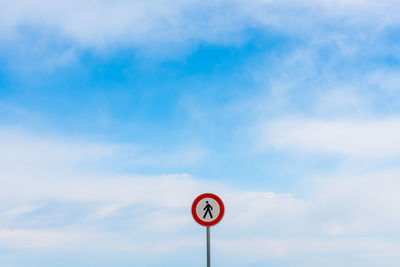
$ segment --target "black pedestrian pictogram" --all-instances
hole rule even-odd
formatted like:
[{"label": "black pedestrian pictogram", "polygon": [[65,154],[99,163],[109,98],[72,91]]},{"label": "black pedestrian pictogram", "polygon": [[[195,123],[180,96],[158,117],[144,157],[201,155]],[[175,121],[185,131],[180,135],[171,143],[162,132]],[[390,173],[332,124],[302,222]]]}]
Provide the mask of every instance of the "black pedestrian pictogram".
[{"label": "black pedestrian pictogram", "polygon": [[203,219],[205,219],[208,213],[209,213],[209,214],[212,220],[213,217],[211,211],[212,209],[213,211],[213,207],[209,204],[209,201],[206,201],[207,205],[205,206],[203,210],[205,210],[205,215],[204,213]]}]

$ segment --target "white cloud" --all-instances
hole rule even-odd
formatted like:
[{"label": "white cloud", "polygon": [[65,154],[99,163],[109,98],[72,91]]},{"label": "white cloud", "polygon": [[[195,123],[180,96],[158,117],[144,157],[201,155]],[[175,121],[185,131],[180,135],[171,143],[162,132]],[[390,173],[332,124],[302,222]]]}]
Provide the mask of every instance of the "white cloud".
[{"label": "white cloud", "polygon": [[[265,261],[266,259],[279,261],[283,258],[293,259],[299,266],[318,266],[322,265],[327,266],[354,266],[354,264],[359,264],[363,266],[377,266],[375,265],[365,265],[375,261],[378,257],[383,262],[392,262],[386,266],[394,266],[398,262],[399,258],[396,252],[400,247],[399,243],[371,238],[350,238],[346,239],[324,238],[298,238],[276,239],[255,238],[251,239],[218,241],[216,244],[218,251],[229,257],[233,261],[237,263],[232,266],[240,266],[247,263],[249,265]],[[341,259],[335,262],[330,258],[325,255],[332,255],[332,254]],[[354,263],[345,258],[351,256],[356,258],[362,254]],[[314,257],[317,254],[326,256],[319,259]]]},{"label": "white cloud", "polygon": [[254,25],[288,30],[293,33],[297,31],[310,34],[309,26],[319,20],[332,19],[337,23],[344,23],[356,27],[361,24],[366,24],[370,27],[378,28],[388,24],[398,22],[397,16],[398,8],[396,1],[323,1],[262,1],[258,0],[246,1],[239,0],[233,1],[227,1],[215,0],[206,2],[197,0],[185,1],[179,0],[169,1],[167,6],[163,1],[158,0],[144,1],[129,1],[121,0],[115,1],[93,0],[83,2],[75,0],[65,1],[20,0],[16,1],[1,1],[0,6],[0,30],[8,35],[17,32],[24,26],[28,25],[58,32],[64,37],[84,46],[104,47],[118,43],[148,44],[154,41],[165,43],[183,44],[192,41],[204,41],[214,43],[234,43],[241,40],[241,30],[247,26]]},{"label": "white cloud", "polygon": [[317,113],[321,114],[325,114],[328,116],[333,114],[337,115],[339,114],[345,116],[349,114],[365,114],[370,106],[369,100],[365,97],[356,92],[355,87],[357,86],[351,86],[347,85],[349,86],[336,87],[333,89],[324,91],[321,95],[317,97],[316,102],[315,109]]},{"label": "white cloud", "polygon": [[82,232],[65,231],[43,230],[24,230],[0,229],[0,244],[16,249],[59,249],[63,247],[73,247],[78,245],[83,247],[81,243],[84,241],[86,242],[91,239],[95,237],[95,235]]},{"label": "white cloud", "polygon": [[18,206],[5,211],[2,214],[3,217],[9,217],[9,216],[13,217],[36,211],[41,207],[38,205],[28,205],[26,206]]},{"label": "white cloud", "polygon": [[[71,167],[78,168],[89,168],[102,162],[104,168],[112,165],[114,168],[128,166],[132,167],[143,166],[151,166],[161,168],[167,168],[173,166],[188,166],[202,162],[209,152],[206,148],[191,144],[179,144],[172,148],[148,145],[126,144],[114,144],[89,141],[87,139],[75,140],[71,140],[67,138],[57,138],[49,135],[45,135],[30,134],[20,129],[12,128],[0,128],[0,144],[3,150],[8,152],[0,154],[0,166],[6,166],[4,172],[11,176],[22,172],[26,174],[27,169],[35,173],[48,172],[56,173],[60,171],[67,172]],[[23,171],[20,166],[24,166]]]},{"label": "white cloud", "polygon": [[312,217],[317,221],[322,221],[318,227],[320,231],[329,235],[336,235],[377,233],[389,236],[400,231],[397,226],[400,222],[400,213],[397,208],[397,204],[400,200],[400,171],[397,169],[374,172],[366,172],[363,174],[349,174],[349,172],[339,172],[325,179],[319,179],[315,183],[316,187],[314,193],[316,200]]},{"label": "white cloud", "polygon": [[[190,204],[198,194],[211,191],[220,195],[226,206],[225,218],[213,231],[215,247],[221,254],[234,255],[240,263],[269,260],[285,260],[303,255],[315,256],[339,254],[348,255],[350,250],[355,250],[361,258],[368,256],[374,259],[395,258],[397,254],[398,242],[387,239],[393,233],[397,233],[397,226],[400,222],[400,214],[396,205],[400,200],[399,171],[376,173],[358,177],[345,172],[326,179],[322,183],[318,180],[308,189],[307,197],[301,198],[293,194],[284,194],[269,192],[262,189],[252,192],[235,188],[227,182],[208,181],[185,174],[152,176],[104,174],[100,175],[96,172],[81,171],[80,164],[71,165],[53,149],[52,164],[60,167],[58,172],[48,171],[22,170],[18,173],[6,170],[15,166],[3,164],[0,173],[0,198],[2,205],[0,212],[3,219],[0,224],[0,242],[3,246],[14,250],[27,249],[50,251],[115,251],[138,254],[149,251],[159,256],[177,253],[183,250],[197,250],[203,246],[200,226],[196,225],[190,214]],[[14,158],[27,163],[38,156],[33,151],[47,151],[47,142],[39,143],[35,147],[25,146],[29,136],[16,136],[22,141],[13,143]],[[65,145],[62,138],[52,140],[52,147],[63,147],[63,154],[73,154],[85,166],[88,146],[71,140]],[[2,144],[8,144],[8,140],[4,139]],[[76,150],[78,143],[81,150]]]},{"label": "white cloud", "polygon": [[389,71],[379,70],[369,75],[368,80],[369,84],[377,87],[387,94],[393,97],[394,96],[400,91],[400,73],[397,71]]},{"label": "white cloud", "polygon": [[224,24],[224,18],[212,13],[214,7],[218,7],[218,0],[206,4],[200,1],[172,1],[167,5],[162,1],[155,0],[151,1],[98,1],[92,0],[83,2],[79,1],[17,1],[10,3],[2,2],[0,6],[3,29],[9,32],[16,32],[20,26],[30,25],[53,29],[60,32],[62,36],[69,38],[84,46],[92,46],[101,47],[120,42],[147,43],[151,40],[172,42],[177,44],[185,42],[189,39],[206,39],[212,41],[213,38],[229,30],[232,25]]},{"label": "white cloud", "polygon": [[[261,262],[267,259],[274,259],[279,261],[283,259],[293,259],[297,261],[307,257],[315,259],[315,255],[324,255],[321,261],[329,263],[328,255],[350,256],[356,258],[356,262],[361,265],[373,261],[387,261],[389,266],[395,266],[400,259],[396,252],[400,245],[397,238],[392,238],[399,234],[400,213],[397,207],[400,200],[400,170],[395,170],[369,173],[355,175],[348,171],[339,172],[328,177],[318,176],[312,183],[308,183],[308,187],[306,199],[277,196],[267,202],[262,201],[273,194],[250,193],[254,198],[254,202],[242,200],[248,199],[249,193],[242,193],[232,201],[232,205],[240,205],[240,208],[233,211],[249,219],[235,221],[244,223],[232,226],[232,222],[228,220],[224,223],[226,227],[233,227],[228,230],[220,229],[227,232],[237,229],[235,233],[231,235],[227,234],[217,240],[216,245],[219,251],[225,255],[230,255],[240,262]],[[354,266],[355,263],[347,259],[341,262],[341,266]],[[246,208],[256,216],[252,217],[242,210]],[[269,208],[276,203],[276,210]]]},{"label": "white cloud", "polygon": [[259,133],[258,138],[258,146],[261,150],[272,148],[290,151],[299,151],[302,153],[312,153],[340,155],[352,157],[369,158],[396,157],[400,155],[400,140],[398,137],[400,134],[400,119],[396,118],[389,118],[365,120],[349,119],[336,119],[329,120],[297,118],[290,119],[281,119],[267,122],[257,129]]}]

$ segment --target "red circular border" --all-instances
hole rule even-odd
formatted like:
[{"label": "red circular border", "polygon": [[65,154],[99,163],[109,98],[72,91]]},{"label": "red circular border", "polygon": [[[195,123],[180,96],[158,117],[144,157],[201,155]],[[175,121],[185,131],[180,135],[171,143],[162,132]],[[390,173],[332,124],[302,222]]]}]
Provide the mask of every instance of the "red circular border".
[{"label": "red circular border", "polygon": [[[192,205],[192,215],[195,221],[200,224],[200,225],[210,227],[208,226],[213,226],[219,223],[224,215],[224,211],[225,211],[224,205],[221,199],[217,196],[213,194],[209,193],[205,193],[197,197],[194,201]],[[205,222],[203,221],[197,216],[196,209],[197,204],[204,198],[211,198],[215,200],[219,204],[220,208],[220,212],[217,218],[214,220],[210,222]]]}]

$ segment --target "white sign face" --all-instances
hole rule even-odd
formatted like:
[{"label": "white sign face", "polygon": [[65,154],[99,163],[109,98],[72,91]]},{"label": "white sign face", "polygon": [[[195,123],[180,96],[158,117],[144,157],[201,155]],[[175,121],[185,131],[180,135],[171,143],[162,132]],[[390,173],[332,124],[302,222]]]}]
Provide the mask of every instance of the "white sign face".
[{"label": "white sign face", "polygon": [[215,220],[219,217],[220,213],[220,208],[219,204],[215,199],[211,198],[204,198],[197,204],[196,209],[196,214],[198,218],[202,221],[207,222],[211,222]]}]

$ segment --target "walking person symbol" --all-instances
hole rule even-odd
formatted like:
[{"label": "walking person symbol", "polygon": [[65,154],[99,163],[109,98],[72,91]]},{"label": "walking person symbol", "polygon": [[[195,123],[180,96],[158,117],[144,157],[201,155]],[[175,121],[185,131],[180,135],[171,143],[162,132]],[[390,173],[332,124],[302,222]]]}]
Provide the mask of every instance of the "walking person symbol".
[{"label": "walking person symbol", "polygon": [[212,209],[213,211],[213,207],[209,204],[209,201],[206,201],[206,205],[207,204],[204,208],[203,210],[205,210],[205,215],[204,213],[203,219],[205,219],[208,213],[209,213],[209,214],[212,220],[213,217],[211,211]]}]

